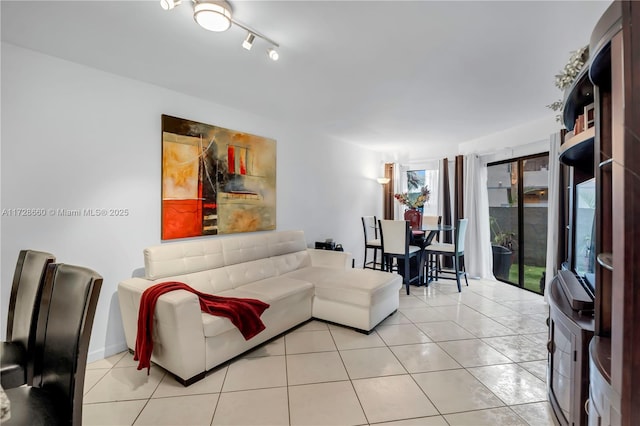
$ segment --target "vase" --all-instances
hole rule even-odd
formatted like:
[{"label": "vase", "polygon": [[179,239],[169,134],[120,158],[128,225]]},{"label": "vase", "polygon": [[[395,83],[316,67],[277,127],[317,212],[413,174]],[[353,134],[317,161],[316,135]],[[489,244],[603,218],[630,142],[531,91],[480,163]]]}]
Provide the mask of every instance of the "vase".
[{"label": "vase", "polygon": [[404,218],[405,220],[409,221],[410,225],[413,230],[421,230],[422,224],[422,215],[420,211],[415,208],[410,208],[404,212]]}]

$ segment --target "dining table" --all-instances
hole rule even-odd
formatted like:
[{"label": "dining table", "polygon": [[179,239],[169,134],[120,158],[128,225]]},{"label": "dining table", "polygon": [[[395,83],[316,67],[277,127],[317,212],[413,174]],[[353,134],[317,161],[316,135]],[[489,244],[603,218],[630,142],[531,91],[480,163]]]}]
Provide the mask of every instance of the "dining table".
[{"label": "dining table", "polygon": [[420,229],[425,232],[424,247],[432,243],[432,240],[441,232],[452,231],[456,230],[454,225],[432,224],[423,224]]}]

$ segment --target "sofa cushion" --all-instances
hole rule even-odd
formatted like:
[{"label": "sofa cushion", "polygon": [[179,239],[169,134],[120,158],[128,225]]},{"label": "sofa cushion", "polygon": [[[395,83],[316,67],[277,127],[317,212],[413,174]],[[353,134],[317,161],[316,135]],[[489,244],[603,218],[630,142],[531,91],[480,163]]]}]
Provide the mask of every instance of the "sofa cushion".
[{"label": "sofa cushion", "polygon": [[313,285],[309,282],[288,277],[279,276],[258,281],[245,285],[238,289],[247,294],[254,294],[257,299],[270,303],[278,302],[285,299],[294,299],[297,301],[307,296],[308,293],[313,293]]},{"label": "sofa cushion", "polygon": [[254,282],[273,277],[277,275],[276,269],[272,260],[268,259],[258,259],[260,260],[251,261],[239,264],[228,266],[224,268],[226,271],[234,289]]},{"label": "sofa cushion", "polygon": [[188,274],[173,276],[155,280],[154,284],[170,281],[175,281],[184,283],[197,290],[206,293],[215,294],[233,288],[232,283],[228,275],[226,268],[220,268],[216,269],[208,270]]},{"label": "sofa cushion", "polygon": [[202,316],[204,337],[213,337],[236,328],[231,321],[227,318],[218,316],[211,315],[203,312]]},{"label": "sofa cushion", "polygon": [[304,251],[307,249],[307,245],[303,231],[280,231],[282,232],[277,232],[266,234],[269,253],[269,257],[279,256],[285,254]]},{"label": "sofa cushion", "polygon": [[145,271],[145,279],[154,280],[224,267],[292,253],[304,252],[307,248],[304,233],[300,231],[285,231],[279,232],[220,238],[211,238],[195,241],[167,243],[150,247],[144,249]]},{"label": "sofa cushion", "polygon": [[271,259],[279,275],[281,275],[303,268],[311,266],[311,259],[307,250],[305,250],[272,257]]},{"label": "sofa cushion", "polygon": [[200,241],[194,241],[187,243],[178,243],[166,244],[150,247],[144,249],[145,273],[145,277],[152,280],[179,275],[218,268],[224,265],[223,249],[221,240],[217,239],[209,239]]},{"label": "sofa cushion", "polygon": [[[235,329],[235,327],[231,321],[226,317],[211,315],[206,313],[202,313],[203,327],[205,337],[213,337],[233,329]],[[248,293],[237,289],[232,289],[224,291],[215,294],[223,297],[246,298],[252,298],[262,300],[252,293]],[[268,301],[264,300],[263,301],[269,303]]]},{"label": "sofa cushion", "polygon": [[341,271],[337,274],[327,274],[317,282],[315,282],[315,295],[320,298],[338,301],[342,303],[357,305],[367,307],[374,305],[378,303],[387,296],[388,288],[398,292],[402,284],[402,279],[400,275],[371,270],[355,269]]},{"label": "sofa cushion", "polygon": [[309,266],[294,270],[283,275],[283,276],[304,281],[307,281],[315,285],[319,283],[324,279],[329,278],[339,281],[345,271],[340,269],[323,267],[313,266]]},{"label": "sofa cushion", "polygon": [[[227,290],[216,294],[224,297],[247,298],[251,298],[263,301],[271,305],[283,303],[285,305],[298,302],[306,297],[310,297],[313,292],[313,287],[310,283],[298,280],[282,277],[273,277],[243,286],[239,288]],[[212,337],[236,328],[228,318],[202,313],[203,328],[205,337]]]},{"label": "sofa cushion", "polygon": [[259,235],[240,236],[229,238],[225,238],[221,240],[222,244],[225,264],[227,266],[240,264],[268,258],[269,254],[266,235],[257,234]]}]

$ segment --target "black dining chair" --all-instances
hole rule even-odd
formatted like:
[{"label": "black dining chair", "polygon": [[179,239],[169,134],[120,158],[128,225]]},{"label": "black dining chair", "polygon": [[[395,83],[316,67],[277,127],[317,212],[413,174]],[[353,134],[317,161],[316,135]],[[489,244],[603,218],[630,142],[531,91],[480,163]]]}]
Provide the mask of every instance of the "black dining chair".
[{"label": "black dining chair", "polygon": [[453,257],[454,268],[451,273],[454,274],[454,277],[444,276],[440,275],[448,272],[443,270],[439,266],[435,268],[435,280],[442,279],[455,279],[457,283],[458,291],[461,292],[461,286],[460,277],[463,276],[468,287],[467,273],[464,264],[464,253],[465,237],[468,219],[459,219],[454,232],[454,243],[433,243],[425,248],[425,255],[430,256],[434,255],[436,256]]},{"label": "black dining chair", "polygon": [[[386,270],[390,272],[397,270],[403,277],[403,281],[406,286],[406,292],[410,295],[410,284],[416,280],[421,285],[423,268],[422,259],[422,247],[411,245],[411,228],[408,221],[400,220],[379,220],[380,232],[381,237],[383,258],[386,265]],[[417,273],[415,276],[411,277],[411,260],[415,260]],[[399,268],[401,261],[403,268]]]},{"label": "black dining chair", "polygon": [[[425,258],[424,262],[425,268],[424,277],[431,277],[431,273],[437,268],[439,267],[438,262],[438,256],[432,254],[428,254],[425,250],[424,254]],[[424,215],[422,222],[424,226],[430,226],[435,227],[441,225],[442,219],[442,215]],[[438,242],[439,238],[439,231],[430,230],[426,235],[424,242],[423,249],[432,244],[434,241]],[[428,278],[426,282],[430,282]]]},{"label": "black dining chair", "polygon": [[7,321],[6,341],[0,342],[0,383],[3,389],[13,388],[26,384],[31,384],[33,377],[33,358],[35,343],[35,334],[38,310],[47,266],[55,261],[55,256],[50,253],[32,250],[21,250],[18,256],[12,284]]},{"label": "black dining chair", "polygon": [[52,264],[48,266],[41,300],[36,333],[35,361],[33,386],[24,386],[5,390],[10,403],[10,420],[3,422],[3,426],[18,425],[81,425],[84,381],[90,336],[99,294],[103,280],[101,276],[88,268],[64,264]]},{"label": "black dining chair", "polygon": [[[363,267],[364,268],[378,269],[375,267],[379,266],[382,271],[384,268],[382,261],[382,252],[380,255],[380,263],[377,257],[379,251],[381,252],[381,241],[378,235],[378,224],[376,216],[362,216],[362,222],[364,234],[364,241],[365,245]],[[373,261],[367,262],[367,254],[371,248],[373,251]]]}]

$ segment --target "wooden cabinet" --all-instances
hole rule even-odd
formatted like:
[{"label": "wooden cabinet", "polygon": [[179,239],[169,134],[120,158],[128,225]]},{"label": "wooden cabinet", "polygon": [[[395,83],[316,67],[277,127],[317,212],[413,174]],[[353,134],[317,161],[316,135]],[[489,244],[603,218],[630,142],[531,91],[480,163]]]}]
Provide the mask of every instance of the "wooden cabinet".
[{"label": "wooden cabinet", "polygon": [[583,408],[588,398],[589,384],[589,361],[588,348],[594,334],[593,311],[593,303],[591,297],[586,293],[571,271],[561,271],[550,284],[549,295],[550,314],[549,319],[549,359],[548,378],[549,400],[560,425],[587,425],[587,414]]},{"label": "wooden cabinet", "polygon": [[596,267],[595,321],[595,336],[590,347],[590,378],[589,425],[640,425],[640,318],[640,68],[640,3],[631,1],[616,1],[610,6],[594,29],[590,43],[591,57],[589,75],[594,87],[595,120],[594,163],[596,182],[596,248],[598,263]]},{"label": "wooden cabinet", "polygon": [[[590,343],[588,354],[588,367],[579,371],[574,368],[572,374],[583,375],[588,371],[589,397],[584,408],[588,411],[588,425],[621,425],[630,426],[640,424],[640,1],[614,1],[603,15],[593,30],[589,46],[590,59],[565,95],[563,116],[568,132],[561,147],[560,160],[570,168],[570,174],[565,167],[562,175],[564,195],[562,201],[565,209],[571,210],[571,187],[582,177],[581,173],[594,173],[596,188],[595,239],[596,266],[595,270],[594,337]],[[581,110],[592,100],[594,129],[588,132],[573,132],[574,122]],[[572,232],[571,214],[566,214],[561,225],[567,230],[561,241],[566,241],[560,248],[571,262]],[[571,397],[571,407],[576,407],[581,394],[575,393]],[[577,338],[572,337],[572,348],[580,349]],[[565,334],[574,336],[568,326]]]},{"label": "wooden cabinet", "polygon": [[621,424],[620,401],[620,396],[611,386],[611,379],[608,374],[611,370],[611,345],[606,338],[595,337],[590,344],[589,366],[590,374],[590,383],[589,400],[586,406],[588,410],[588,426],[617,425]]}]

